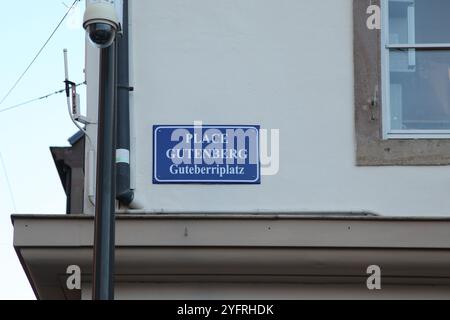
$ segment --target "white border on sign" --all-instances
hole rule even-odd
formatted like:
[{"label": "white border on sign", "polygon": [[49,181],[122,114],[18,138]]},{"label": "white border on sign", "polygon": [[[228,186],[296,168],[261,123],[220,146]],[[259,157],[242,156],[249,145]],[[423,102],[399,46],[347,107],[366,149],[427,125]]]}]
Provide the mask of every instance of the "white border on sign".
[{"label": "white border on sign", "polygon": [[254,180],[162,180],[158,179],[157,168],[157,157],[156,153],[157,147],[157,130],[162,129],[171,129],[173,128],[182,129],[186,128],[193,129],[197,127],[193,125],[191,126],[178,126],[174,125],[172,126],[159,126],[155,127],[153,141],[154,145],[153,156],[153,166],[154,178],[157,182],[166,183],[212,183],[229,184],[250,183],[254,183],[260,180],[260,153],[259,130],[254,126],[230,126],[220,125],[216,126],[208,125],[203,125],[200,127],[209,129],[218,128],[222,129],[227,128],[234,129],[232,128],[241,129],[252,129],[257,131],[257,153],[258,157],[257,170],[257,178]]}]

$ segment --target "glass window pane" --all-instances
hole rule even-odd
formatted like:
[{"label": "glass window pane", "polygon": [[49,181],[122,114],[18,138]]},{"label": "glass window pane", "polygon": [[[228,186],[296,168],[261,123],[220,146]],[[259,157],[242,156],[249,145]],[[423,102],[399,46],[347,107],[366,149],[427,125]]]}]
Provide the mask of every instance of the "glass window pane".
[{"label": "glass window pane", "polygon": [[437,130],[450,129],[450,51],[444,50],[422,50],[406,49],[404,50],[392,50],[390,53],[390,110],[391,128],[395,130]]},{"label": "glass window pane", "polygon": [[431,43],[450,43],[450,0],[389,0],[389,40],[391,44],[411,44],[418,43],[422,44]]}]

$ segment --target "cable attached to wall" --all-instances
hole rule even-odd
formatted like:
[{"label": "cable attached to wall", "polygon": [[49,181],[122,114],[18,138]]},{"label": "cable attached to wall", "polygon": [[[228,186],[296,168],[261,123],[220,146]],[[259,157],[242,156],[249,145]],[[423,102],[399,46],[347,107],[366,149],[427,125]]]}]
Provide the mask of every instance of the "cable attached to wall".
[{"label": "cable attached to wall", "polygon": [[[37,101],[46,99],[52,97],[52,96],[64,93],[66,90],[65,88],[60,90],[47,94],[43,96],[39,97],[14,105],[5,108],[0,110],[0,113],[3,113],[17,109]],[[86,82],[83,82],[75,84],[76,87],[79,87],[83,85],[86,85]]]},{"label": "cable attached to wall", "polygon": [[87,132],[81,125],[82,124],[86,125],[91,123],[87,118],[81,115],[80,100],[79,95],[76,90],[78,86],[73,82],[69,80],[68,52],[68,49],[63,49],[64,56],[65,78],[65,90],[67,101],[67,106],[69,114],[71,120],[74,124],[80,131],[84,133],[89,142],[90,146],[92,146],[92,141]]}]

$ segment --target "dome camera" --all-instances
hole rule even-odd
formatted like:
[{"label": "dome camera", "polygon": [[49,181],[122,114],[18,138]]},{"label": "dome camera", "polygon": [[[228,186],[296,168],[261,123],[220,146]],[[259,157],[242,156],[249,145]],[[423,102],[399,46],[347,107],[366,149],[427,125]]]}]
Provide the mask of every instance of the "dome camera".
[{"label": "dome camera", "polygon": [[91,42],[98,48],[106,48],[112,45],[115,39],[119,27],[119,23],[114,3],[114,1],[102,0],[96,0],[98,1],[89,3],[84,14],[83,26],[87,33]]}]

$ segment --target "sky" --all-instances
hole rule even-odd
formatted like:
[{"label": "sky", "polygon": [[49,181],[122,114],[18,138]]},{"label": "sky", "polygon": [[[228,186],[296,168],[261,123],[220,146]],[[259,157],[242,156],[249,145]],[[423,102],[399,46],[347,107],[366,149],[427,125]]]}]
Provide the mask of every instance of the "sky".
[{"label": "sky", "polygon": [[[70,79],[76,83],[84,81],[84,60],[85,34],[81,26],[85,2],[82,0],[61,26],[39,57],[10,96],[0,106],[0,300],[11,299],[36,299],[13,248],[13,229],[10,216],[14,213],[27,214],[65,214],[66,198],[49,149],[52,146],[69,146],[67,139],[78,131],[70,119],[67,108],[65,94],[57,95],[1,114],[2,109],[63,89],[64,71],[63,49],[67,48],[69,52]],[[0,17],[2,24],[0,35],[2,42],[0,53],[0,101],[32,60],[72,4],[74,0],[9,1],[1,0]],[[85,88],[80,86],[81,101],[85,102]],[[7,176],[10,182],[12,197],[8,187]],[[2,157],[6,171],[2,167]]]}]

